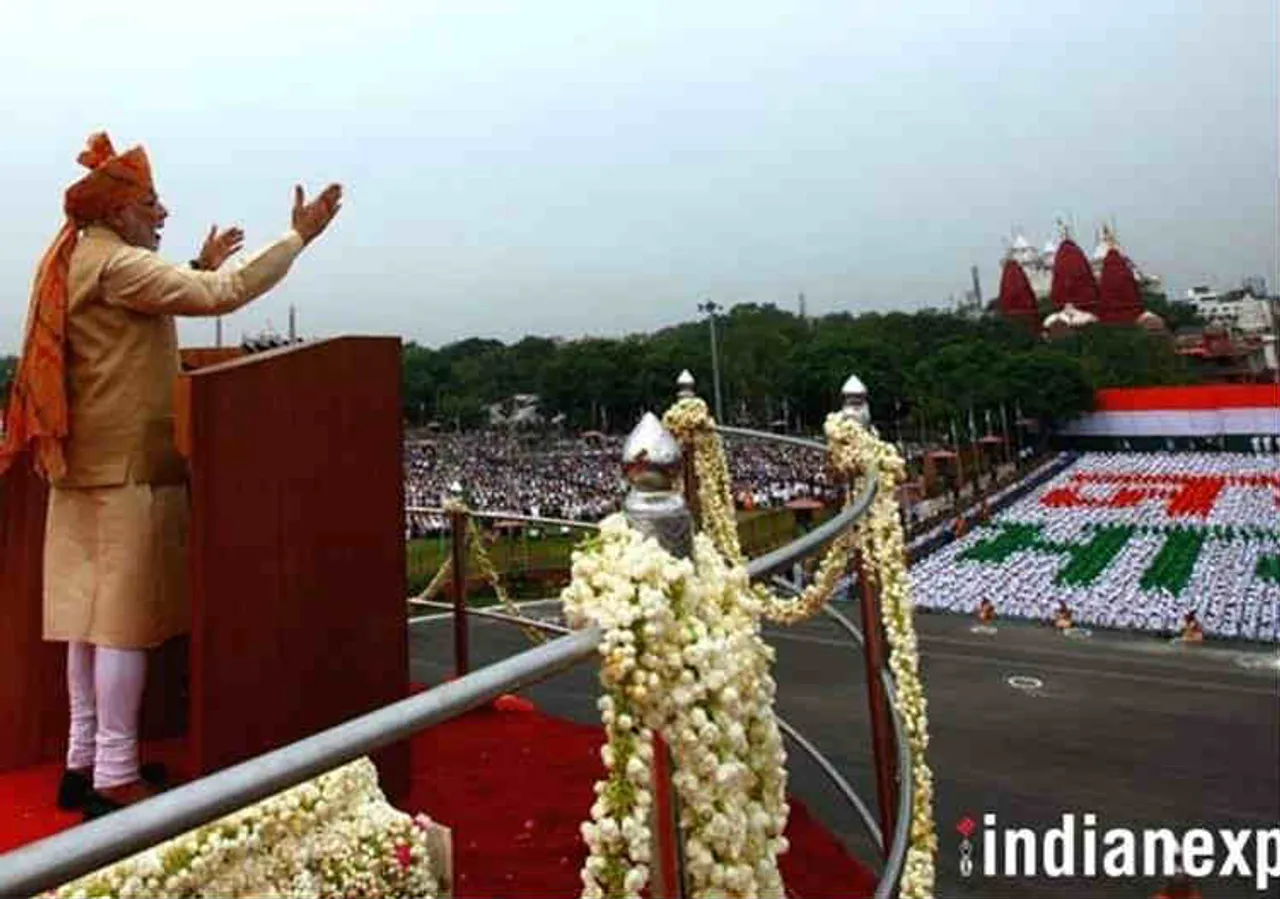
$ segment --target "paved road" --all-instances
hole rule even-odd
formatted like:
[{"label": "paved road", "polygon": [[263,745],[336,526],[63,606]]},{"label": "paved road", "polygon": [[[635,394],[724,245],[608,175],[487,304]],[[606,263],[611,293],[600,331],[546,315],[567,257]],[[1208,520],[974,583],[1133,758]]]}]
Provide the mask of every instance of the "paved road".
[{"label": "paved road", "polygon": [[[1239,661],[1268,659],[1258,647],[1180,647],[1161,639],[1101,633],[1076,641],[1039,626],[1000,622],[996,634],[974,634],[971,619],[922,613],[918,618],[932,739],[928,757],[936,775],[940,897],[1146,897],[1157,883],[1145,877],[1130,881],[983,878],[980,868],[968,881],[959,877],[957,820],[993,812],[1001,823],[1044,830],[1059,824],[1063,813],[1096,813],[1100,832],[1109,827],[1246,828],[1280,826],[1280,677],[1274,668],[1245,668]],[[863,797],[873,804],[869,730],[861,662],[832,622],[822,620],[769,634],[778,651],[779,711],[832,759]],[[814,766],[798,749],[791,754],[791,787],[864,861],[876,858],[855,817]],[[595,724],[596,672],[585,666],[528,691],[545,710]],[[451,669],[451,636],[447,622],[427,619],[410,628],[413,678],[436,683]],[[473,665],[485,664],[528,646],[527,638],[510,626],[472,619]],[[1243,879],[1204,881],[1206,897],[1280,895],[1280,882],[1261,895]],[[1043,686],[1031,691],[1011,689],[1006,679],[1018,675],[1039,679]]]}]

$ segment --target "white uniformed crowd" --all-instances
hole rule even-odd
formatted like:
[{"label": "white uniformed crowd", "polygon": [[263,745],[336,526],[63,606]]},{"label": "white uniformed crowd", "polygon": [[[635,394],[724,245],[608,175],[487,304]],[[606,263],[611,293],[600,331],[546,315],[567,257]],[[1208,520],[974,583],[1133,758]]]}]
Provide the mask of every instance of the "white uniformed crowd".
[{"label": "white uniformed crowd", "polygon": [[[981,527],[917,563],[912,570],[915,602],[923,608],[973,613],[985,596],[994,603],[997,616],[1049,621],[1064,602],[1076,625],[1177,633],[1188,611],[1194,611],[1206,634],[1255,640],[1280,641],[1280,584],[1270,572],[1280,565],[1280,456],[1270,454],[1192,453],[1091,453]],[[536,438],[493,432],[436,435],[405,444],[406,505],[438,507],[454,482],[462,483],[471,508],[594,522],[619,508],[626,489],[621,474],[622,437]],[[798,447],[730,439],[726,444],[739,508],[775,508],[801,496],[836,502],[840,493],[828,480],[822,453]],[[1088,584],[1059,582],[1060,572],[1103,525],[1133,526],[1124,546]],[[1020,550],[997,562],[960,558],[966,551],[997,536],[1002,523],[1037,524],[1043,546]],[[1178,530],[1203,533],[1203,540],[1180,553],[1185,576],[1144,585],[1170,534]],[[1225,476],[1226,482],[1199,515],[1193,494],[1189,510],[1172,507],[1181,486],[1169,476]],[[420,537],[447,529],[445,518],[432,514],[407,515],[406,537]],[[1066,502],[1053,501],[1074,490]]]},{"label": "white uniformed crowd", "polygon": [[[998,616],[1051,621],[1060,601],[1066,604],[1076,625],[1178,633],[1189,610],[1194,612],[1207,635],[1280,642],[1280,457],[1272,454],[1190,453],[1092,453],[970,534],[912,566],[913,597],[921,607],[973,614],[984,597],[991,600]],[[1061,576],[1072,557],[1066,546],[1085,556],[1084,546],[1105,526],[1131,527],[1133,531],[1120,549],[1089,583],[1064,583]],[[1045,546],[1023,549],[995,562],[973,557],[971,550],[998,537],[1004,524],[1038,525]],[[1185,476],[1225,479],[1217,491],[1172,480]],[[1172,534],[1181,534],[1181,545],[1165,551]]]}]

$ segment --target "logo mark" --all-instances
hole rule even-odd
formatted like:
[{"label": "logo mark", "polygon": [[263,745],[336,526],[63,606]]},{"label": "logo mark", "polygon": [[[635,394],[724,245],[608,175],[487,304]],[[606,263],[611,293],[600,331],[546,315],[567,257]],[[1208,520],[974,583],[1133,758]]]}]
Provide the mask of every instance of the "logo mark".
[{"label": "logo mark", "polygon": [[959,868],[961,876],[967,878],[971,876],[973,868],[972,853],[972,845],[969,839],[976,827],[974,820],[966,814],[956,825],[956,830],[962,837],[959,848],[960,856]]}]

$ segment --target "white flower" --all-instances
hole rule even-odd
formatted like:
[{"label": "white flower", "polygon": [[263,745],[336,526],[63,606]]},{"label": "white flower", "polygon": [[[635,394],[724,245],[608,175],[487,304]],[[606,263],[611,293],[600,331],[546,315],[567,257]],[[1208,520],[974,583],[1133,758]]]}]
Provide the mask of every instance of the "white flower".
[{"label": "white flower", "polygon": [[[590,812],[596,829],[583,828],[590,855],[583,870],[584,895],[637,894],[647,880],[650,845],[647,818],[653,799],[647,787],[653,753],[648,727],[660,730],[672,755],[671,787],[678,792],[691,894],[784,896],[776,858],[787,850],[786,754],[772,709],[777,687],[769,673],[777,654],[760,637],[760,616],[788,623],[812,616],[828,600],[856,543],[879,575],[891,669],[898,680],[897,709],[906,723],[914,762],[912,846],[924,863],[910,866],[901,886],[904,897],[931,893],[933,839],[931,776],[924,761],[927,733],[917,651],[903,566],[902,535],[891,497],[905,470],[895,451],[840,415],[826,421],[833,468],[847,476],[876,470],[882,482],[868,520],[834,540],[812,585],[800,600],[778,600],[748,581],[737,537],[723,452],[704,403],[697,399],[679,401],[663,419],[680,440],[693,444],[705,533],[695,535],[693,559],[676,560],[614,515],[603,526],[597,551],[575,557],[573,582],[562,595],[572,621],[595,622],[603,629],[601,683],[609,695],[599,705],[613,751],[603,755],[609,773]],[[632,795],[632,800],[612,809],[604,797]],[[607,785],[627,786],[631,794],[611,792]],[[637,737],[636,721],[646,728]]]}]

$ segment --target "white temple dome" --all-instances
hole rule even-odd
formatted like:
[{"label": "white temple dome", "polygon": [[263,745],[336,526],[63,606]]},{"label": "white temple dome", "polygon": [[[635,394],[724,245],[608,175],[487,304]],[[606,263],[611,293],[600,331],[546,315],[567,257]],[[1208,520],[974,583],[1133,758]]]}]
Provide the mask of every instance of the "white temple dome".
[{"label": "white temple dome", "polygon": [[1078,328],[1098,322],[1098,317],[1071,304],[1067,303],[1062,309],[1045,317],[1044,326],[1050,328],[1055,326],[1073,328]]}]

